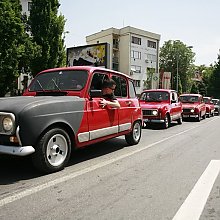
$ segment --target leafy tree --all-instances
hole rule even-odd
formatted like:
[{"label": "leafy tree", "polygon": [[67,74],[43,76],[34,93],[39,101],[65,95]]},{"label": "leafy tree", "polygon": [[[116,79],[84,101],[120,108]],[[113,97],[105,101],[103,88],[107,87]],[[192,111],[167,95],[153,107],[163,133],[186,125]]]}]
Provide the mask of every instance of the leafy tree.
[{"label": "leafy tree", "polygon": [[32,32],[34,42],[41,47],[41,54],[33,60],[31,68],[32,72],[34,76],[40,71],[45,69],[63,66],[65,65],[65,54],[64,37],[63,37],[65,21],[64,16],[60,15],[58,17],[59,0],[32,0],[32,5],[30,13],[30,20],[31,34]]},{"label": "leafy tree", "polygon": [[208,87],[208,95],[211,96],[215,97],[216,98],[220,98],[220,55],[219,53],[217,60],[219,60],[215,63],[212,75],[211,74],[210,81]]},{"label": "leafy tree", "polygon": [[[160,50],[160,69],[164,69],[165,72],[171,72],[172,77],[171,80],[171,88],[176,90],[178,86],[178,92],[180,93],[185,92],[189,92],[191,89],[192,83],[191,79],[193,75],[194,70],[194,66],[191,64],[195,61],[194,60],[195,53],[193,53],[190,47],[188,47],[182,42],[178,40],[174,41],[172,40],[168,40],[170,41],[165,42],[161,49]],[[178,81],[177,79],[178,76]]]},{"label": "leafy tree", "polygon": [[0,0],[0,40],[1,38],[0,45],[0,97],[5,96],[6,93],[13,90],[16,86],[16,81],[19,74],[18,64],[19,66],[19,60],[21,56],[21,49],[24,37],[25,32],[23,23],[21,17],[21,6],[19,0]]}]

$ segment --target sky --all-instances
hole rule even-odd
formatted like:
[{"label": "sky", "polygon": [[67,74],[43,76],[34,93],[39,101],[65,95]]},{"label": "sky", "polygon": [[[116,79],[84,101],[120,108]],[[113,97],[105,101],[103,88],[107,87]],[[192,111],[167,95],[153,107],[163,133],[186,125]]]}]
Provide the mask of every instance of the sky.
[{"label": "sky", "polygon": [[156,0],[158,1],[150,0],[93,0],[94,1],[86,0],[60,0],[60,13],[66,18],[65,31],[70,32],[65,34],[65,41],[66,47],[82,46],[86,44],[86,36],[93,34],[112,27],[119,29],[128,26],[130,26],[161,35],[160,46],[161,48],[167,40],[179,40],[188,46],[193,46],[192,51],[196,54],[195,59],[195,64],[208,66],[215,63],[219,54],[220,46],[220,0]]}]

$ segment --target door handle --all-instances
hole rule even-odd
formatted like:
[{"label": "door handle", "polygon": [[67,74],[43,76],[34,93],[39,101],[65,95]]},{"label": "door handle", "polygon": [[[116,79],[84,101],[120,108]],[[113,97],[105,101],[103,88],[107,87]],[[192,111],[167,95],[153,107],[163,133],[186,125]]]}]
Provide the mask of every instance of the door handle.
[{"label": "door handle", "polygon": [[130,101],[126,101],[126,103],[129,107],[130,106],[132,102]]}]

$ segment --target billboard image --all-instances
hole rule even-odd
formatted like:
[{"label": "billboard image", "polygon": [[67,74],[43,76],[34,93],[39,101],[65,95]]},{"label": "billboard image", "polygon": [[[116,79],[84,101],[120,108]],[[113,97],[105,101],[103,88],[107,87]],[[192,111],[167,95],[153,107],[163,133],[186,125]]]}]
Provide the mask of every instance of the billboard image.
[{"label": "billboard image", "polygon": [[100,43],[102,44],[97,44],[81,46],[77,47],[67,48],[67,66],[83,66],[81,65],[97,66],[107,68],[109,68],[109,44],[105,43]]}]

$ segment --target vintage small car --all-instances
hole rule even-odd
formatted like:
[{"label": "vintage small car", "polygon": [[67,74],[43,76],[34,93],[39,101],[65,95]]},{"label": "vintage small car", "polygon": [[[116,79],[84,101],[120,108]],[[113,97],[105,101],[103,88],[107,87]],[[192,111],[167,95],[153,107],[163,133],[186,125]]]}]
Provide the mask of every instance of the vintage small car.
[{"label": "vintage small car", "polygon": [[212,100],[214,105],[215,111],[214,109],[214,114],[219,116],[220,114],[220,100],[219,99],[215,99],[213,98]]},{"label": "vintage small car", "polygon": [[214,112],[215,108],[213,102],[212,103],[212,98],[210,97],[203,97],[204,103],[205,101],[206,109],[206,115],[207,117],[214,116]]},{"label": "vintage small car", "polygon": [[[51,69],[40,72],[32,81],[30,85],[23,95],[19,97],[0,98],[0,153],[21,156],[31,155],[33,163],[38,170],[48,173],[58,171],[64,168],[70,157],[72,150],[119,136],[124,135],[126,140],[129,145],[133,145],[139,143],[141,137],[142,119],[142,113],[132,80],[128,75],[118,72],[102,68],[85,66],[70,67]],[[101,91],[102,81],[108,78],[113,79],[116,83],[115,96],[120,104],[120,108],[100,107]]]},{"label": "vintage small car", "polygon": [[175,90],[161,89],[152,89],[148,90],[145,90],[141,93],[139,101],[143,112],[143,116],[144,126],[148,123],[162,123],[162,124],[164,128],[168,128],[170,125],[171,121],[176,121],[180,124],[182,124],[182,105],[179,101],[177,93]]},{"label": "vintage small car", "polygon": [[198,121],[199,121],[203,118],[204,120],[206,117],[206,106],[203,100],[203,96],[199,94],[181,94],[179,98],[182,103],[183,109],[183,114],[182,112],[183,119],[188,118],[194,118]]}]

